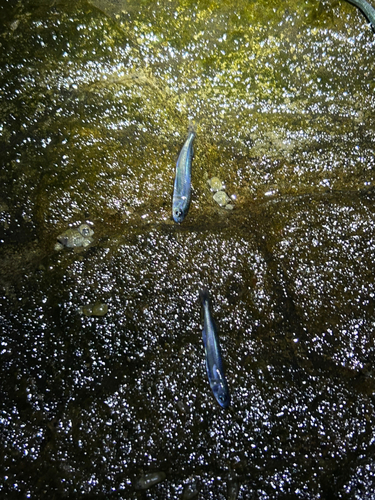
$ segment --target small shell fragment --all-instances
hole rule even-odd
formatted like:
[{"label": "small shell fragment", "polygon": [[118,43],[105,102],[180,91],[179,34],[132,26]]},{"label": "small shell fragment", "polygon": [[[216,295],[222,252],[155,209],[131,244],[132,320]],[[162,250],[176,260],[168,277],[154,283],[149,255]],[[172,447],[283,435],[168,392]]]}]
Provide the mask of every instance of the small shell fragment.
[{"label": "small shell fragment", "polygon": [[211,190],[215,192],[224,189],[224,187],[222,181],[217,177],[213,177],[207,181],[209,185]]},{"label": "small shell fragment", "polygon": [[93,315],[93,306],[89,304],[82,306],[79,309],[80,314],[84,315],[89,317]]},{"label": "small shell fragment", "polygon": [[223,191],[217,191],[213,197],[213,199],[222,207],[224,207],[231,201],[228,195]]},{"label": "small shell fragment", "polygon": [[87,237],[91,237],[94,233],[93,229],[87,224],[81,224],[77,229],[82,236]]},{"label": "small shell fragment", "polygon": [[77,229],[71,228],[65,231],[57,237],[57,239],[60,243],[66,247],[71,248],[82,246],[82,244],[85,239],[85,238]]},{"label": "small shell fragment", "polygon": [[[70,228],[65,231],[61,234],[57,236],[57,240],[58,240],[60,244],[68,248],[87,247],[93,242],[92,236],[94,233],[93,229],[87,224],[82,224],[75,228]],[[57,250],[61,250],[61,248],[56,246],[55,249]]]},{"label": "small shell fragment", "polygon": [[92,315],[95,316],[103,316],[107,314],[108,310],[108,305],[104,303],[95,303],[92,309]]},{"label": "small shell fragment", "polygon": [[103,316],[107,314],[108,310],[108,305],[104,303],[97,302],[94,304],[88,304],[84,305],[79,308],[79,313],[86,316],[90,317],[91,316]]},{"label": "small shell fragment", "polygon": [[93,238],[90,236],[86,237],[84,237],[84,241],[83,239],[82,244],[81,246],[83,247],[87,247],[93,242]]}]

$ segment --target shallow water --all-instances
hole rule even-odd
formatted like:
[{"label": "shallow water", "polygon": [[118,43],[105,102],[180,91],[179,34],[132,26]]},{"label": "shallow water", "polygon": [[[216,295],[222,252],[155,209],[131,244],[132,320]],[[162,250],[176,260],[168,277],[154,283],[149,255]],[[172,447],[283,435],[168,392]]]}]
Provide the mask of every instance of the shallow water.
[{"label": "shallow water", "polygon": [[[238,2],[235,10],[228,2],[126,2],[70,3],[25,3],[3,12],[6,21],[1,31],[1,192],[0,196],[1,372],[1,416],[4,477],[0,485],[3,498],[124,498],[180,499],[185,485],[197,482],[200,499],[229,499],[228,484],[237,482],[240,499],[307,498],[371,498],[375,494],[374,461],[374,252],[375,248],[374,145],[374,35],[363,17],[351,4],[322,2]],[[232,401],[230,411],[223,411],[213,399],[205,373],[198,290],[206,285],[211,292]],[[174,166],[192,120],[197,128],[193,166],[193,194],[189,214],[180,226],[170,220]],[[57,235],[84,222],[94,227],[94,243],[87,248],[54,250]],[[207,182],[214,175],[222,180],[235,208],[231,211],[218,207]],[[137,480],[145,473],[164,471],[167,479],[147,490],[136,490]],[[102,317],[80,315],[82,305],[107,303],[109,312]]]}]

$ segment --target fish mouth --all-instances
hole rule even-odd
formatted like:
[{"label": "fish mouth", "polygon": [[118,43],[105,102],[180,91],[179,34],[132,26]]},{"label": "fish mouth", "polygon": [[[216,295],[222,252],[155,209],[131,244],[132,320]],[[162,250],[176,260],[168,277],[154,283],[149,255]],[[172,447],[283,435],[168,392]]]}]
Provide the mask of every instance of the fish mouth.
[{"label": "fish mouth", "polygon": [[228,396],[222,395],[220,395],[216,397],[216,398],[219,404],[222,408],[226,408],[229,406],[230,402],[230,400]]},{"label": "fish mouth", "polygon": [[174,209],[173,212],[173,217],[174,221],[178,223],[182,222],[183,218],[184,218],[182,210],[178,209]]}]

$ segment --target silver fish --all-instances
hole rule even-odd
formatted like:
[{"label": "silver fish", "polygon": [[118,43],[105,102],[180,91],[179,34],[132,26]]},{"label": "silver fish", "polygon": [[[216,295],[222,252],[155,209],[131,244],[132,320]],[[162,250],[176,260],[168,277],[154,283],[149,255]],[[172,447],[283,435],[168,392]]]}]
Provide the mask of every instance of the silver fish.
[{"label": "silver fish", "polygon": [[188,212],[191,198],[191,168],[193,152],[193,142],[196,134],[194,130],[190,129],[188,137],[179,155],[176,166],[176,171],[173,196],[172,211],[173,220],[177,223],[181,223],[184,219]]},{"label": "silver fish", "polygon": [[211,388],[216,399],[220,406],[224,408],[228,407],[230,403],[230,396],[228,386],[226,381],[222,362],[221,353],[216,327],[210,311],[210,301],[208,291],[205,289],[199,292],[203,308],[204,325],[202,334],[206,355],[206,366],[208,378]]}]

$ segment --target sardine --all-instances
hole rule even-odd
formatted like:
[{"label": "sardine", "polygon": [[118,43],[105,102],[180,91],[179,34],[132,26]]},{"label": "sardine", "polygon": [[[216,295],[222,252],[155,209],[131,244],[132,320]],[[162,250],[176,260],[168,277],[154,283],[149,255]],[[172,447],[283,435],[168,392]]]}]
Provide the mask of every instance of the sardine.
[{"label": "sardine", "polygon": [[191,198],[191,168],[193,152],[193,142],[196,134],[193,129],[189,128],[189,135],[179,155],[176,165],[176,172],[174,186],[172,209],[172,214],[173,218],[176,223],[181,223],[184,219],[188,212]]},{"label": "sardine", "polygon": [[204,325],[202,334],[206,357],[206,366],[208,378],[211,388],[216,399],[220,406],[224,408],[228,407],[230,403],[230,398],[229,391],[225,376],[222,362],[221,353],[217,331],[210,309],[210,301],[208,291],[205,289],[199,292],[203,308]]}]

